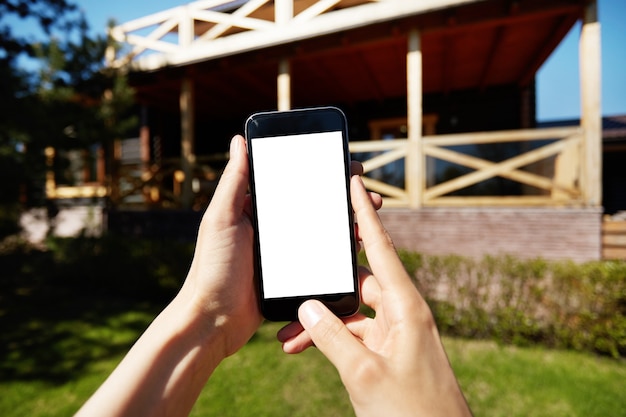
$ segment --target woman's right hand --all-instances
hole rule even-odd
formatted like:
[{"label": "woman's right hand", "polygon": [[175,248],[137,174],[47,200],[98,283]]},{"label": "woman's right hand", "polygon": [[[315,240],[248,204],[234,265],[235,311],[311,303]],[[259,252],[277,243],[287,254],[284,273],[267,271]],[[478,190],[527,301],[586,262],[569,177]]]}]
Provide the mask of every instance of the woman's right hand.
[{"label": "woman's right hand", "polygon": [[[443,347],[430,309],[411,281],[400,260],[389,236],[382,225],[360,178],[354,175],[351,184],[352,202],[358,224],[359,232],[372,271],[362,269],[360,274],[362,302],[375,310],[375,317],[371,318],[358,314],[342,321],[334,315],[319,301],[309,300],[299,308],[300,325],[294,324],[278,333],[286,353],[298,353],[310,346],[309,339],[336,366],[358,416],[470,416],[471,412],[460,389]],[[297,331],[303,328],[306,335]]]}]

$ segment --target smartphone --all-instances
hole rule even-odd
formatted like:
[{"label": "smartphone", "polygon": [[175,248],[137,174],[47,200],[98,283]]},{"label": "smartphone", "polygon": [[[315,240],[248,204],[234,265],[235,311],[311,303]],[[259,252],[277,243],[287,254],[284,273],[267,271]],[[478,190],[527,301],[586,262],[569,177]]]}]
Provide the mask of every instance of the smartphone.
[{"label": "smartphone", "polygon": [[260,309],[265,318],[272,321],[297,321],[297,308],[307,299],[318,299],[337,315],[345,317],[354,314],[360,307],[353,213],[350,198],[350,162],[346,118],[342,111],[334,107],[323,107],[277,112],[257,113],[249,117],[245,125],[250,171],[250,187],[255,240],[255,261]]}]

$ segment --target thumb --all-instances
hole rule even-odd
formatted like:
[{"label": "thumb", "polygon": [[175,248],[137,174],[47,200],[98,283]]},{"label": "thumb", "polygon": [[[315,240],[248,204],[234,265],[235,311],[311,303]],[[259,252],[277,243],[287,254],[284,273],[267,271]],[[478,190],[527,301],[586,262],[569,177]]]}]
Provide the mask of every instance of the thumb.
[{"label": "thumb", "polygon": [[330,361],[337,369],[342,376],[361,360],[361,355],[365,354],[365,348],[360,342],[349,330],[342,321],[333,314],[324,304],[317,300],[307,300],[300,307],[298,311],[299,321],[311,338],[315,345]]},{"label": "thumb", "polygon": [[[245,202],[248,184],[248,164],[244,138],[239,135],[237,135],[232,138],[230,146],[230,158],[220,179],[209,207],[209,211],[214,210],[222,218],[227,221],[236,221],[243,210]],[[229,216],[234,216],[234,219],[230,219]]]}]

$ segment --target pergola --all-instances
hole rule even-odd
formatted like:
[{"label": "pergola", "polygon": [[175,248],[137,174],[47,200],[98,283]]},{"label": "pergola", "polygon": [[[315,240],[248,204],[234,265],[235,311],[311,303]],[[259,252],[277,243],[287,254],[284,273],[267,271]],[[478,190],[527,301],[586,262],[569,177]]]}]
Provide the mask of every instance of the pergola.
[{"label": "pergola", "polygon": [[[201,0],[115,26],[109,33],[123,48],[108,52],[108,66],[128,70],[140,104],[180,114],[180,164],[182,183],[180,200],[187,208],[193,198],[192,177],[197,162],[195,128],[199,119],[229,120],[262,109],[287,109],[323,103],[381,101],[400,97],[406,100],[406,137],[393,141],[376,140],[352,143],[353,152],[379,152],[364,164],[368,172],[402,158],[405,162],[405,186],[400,188],[369,177],[367,186],[385,195],[387,205],[415,208],[446,205],[555,205],[597,207],[601,204],[600,34],[596,0]],[[580,49],[581,125],[573,128],[534,129],[534,104],[530,97],[522,106],[520,129],[502,131],[434,135],[432,121],[424,115],[423,96],[470,89],[481,91],[500,85],[516,85],[521,91],[534,88],[534,75],[577,21],[581,21]],[[541,195],[506,197],[455,197],[446,194],[497,175],[544,191]],[[452,150],[450,146],[556,139],[552,143],[496,163]],[[428,184],[427,157],[446,160],[471,168],[472,172],[444,183]],[[542,175],[522,168],[547,158],[554,158],[554,175]],[[140,133],[144,169],[148,170],[150,133],[146,126]]]}]

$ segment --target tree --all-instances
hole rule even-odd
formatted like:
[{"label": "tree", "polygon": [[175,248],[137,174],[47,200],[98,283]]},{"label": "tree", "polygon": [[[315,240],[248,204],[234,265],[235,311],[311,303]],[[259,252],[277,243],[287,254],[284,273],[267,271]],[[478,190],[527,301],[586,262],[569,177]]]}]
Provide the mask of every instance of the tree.
[{"label": "tree", "polygon": [[[86,19],[81,12],[75,13],[76,7],[64,0],[40,0],[0,1],[0,75],[2,79],[0,87],[0,173],[13,180],[0,183],[0,238],[16,231],[16,213],[23,204],[40,205],[45,203],[45,162],[44,149],[49,146],[59,149],[88,149],[95,144],[103,144],[106,150],[114,137],[119,137],[136,123],[136,118],[131,115],[132,94],[122,74],[105,70],[104,55],[108,42],[104,36],[91,37]],[[35,19],[47,36],[37,42],[14,35],[9,25],[1,20],[8,14],[21,19]],[[37,65],[28,70],[21,69],[17,63],[20,56],[28,56],[37,60]]]},{"label": "tree", "polygon": [[37,103],[32,96],[31,74],[17,66],[18,58],[22,56],[33,56],[31,41],[23,36],[15,34],[11,27],[10,20],[18,21],[28,19],[34,19],[45,34],[50,34],[53,29],[64,31],[70,30],[73,24],[71,18],[67,18],[76,7],[63,0],[41,0],[37,1],[19,0],[0,0],[0,175],[10,181],[0,181],[0,237],[15,232],[17,228],[18,205],[23,186],[28,176],[27,158],[24,151],[30,139],[27,127],[32,117],[31,111],[35,108]]}]

